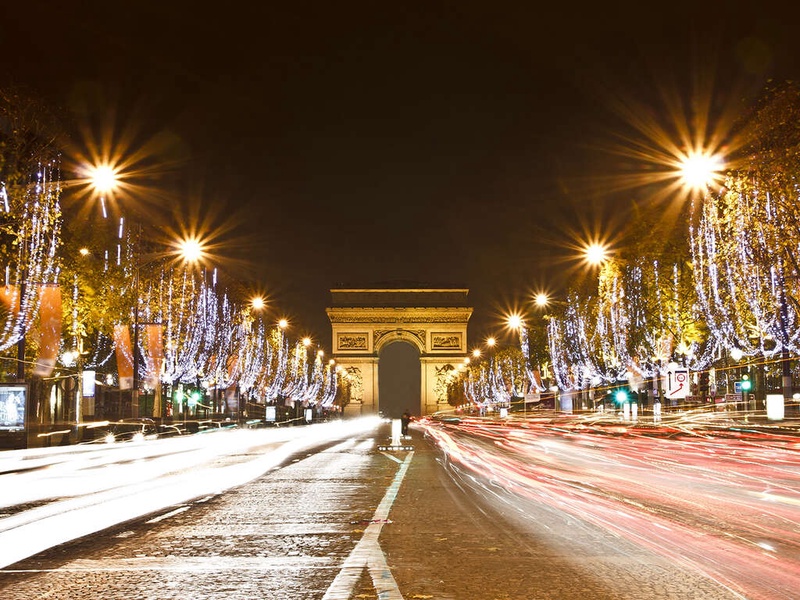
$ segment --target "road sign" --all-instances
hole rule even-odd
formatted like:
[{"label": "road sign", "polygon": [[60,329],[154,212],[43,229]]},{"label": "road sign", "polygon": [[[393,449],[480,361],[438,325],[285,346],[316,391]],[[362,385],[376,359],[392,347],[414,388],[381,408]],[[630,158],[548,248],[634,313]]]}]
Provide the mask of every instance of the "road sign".
[{"label": "road sign", "polygon": [[666,397],[672,399],[684,399],[689,393],[689,369],[676,366],[670,366],[667,372],[666,379]]}]

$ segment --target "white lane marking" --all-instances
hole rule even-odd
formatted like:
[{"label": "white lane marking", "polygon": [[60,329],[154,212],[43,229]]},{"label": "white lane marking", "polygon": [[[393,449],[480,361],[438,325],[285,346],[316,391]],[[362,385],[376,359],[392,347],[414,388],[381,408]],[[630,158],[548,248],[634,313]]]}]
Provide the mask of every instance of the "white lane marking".
[{"label": "white lane marking", "polygon": [[161,521],[171,517],[189,510],[190,506],[183,506],[175,509],[166,513],[146,521],[147,524],[157,523]]},{"label": "white lane marking", "polygon": [[398,458],[397,457],[386,452],[381,452],[381,454],[382,454],[388,458],[402,465],[402,461]]},{"label": "white lane marking", "polygon": [[394,479],[376,510],[371,522],[367,527],[361,539],[345,561],[341,569],[323,597],[323,600],[346,600],[350,598],[364,568],[368,568],[374,586],[378,594],[379,600],[404,600],[387,564],[385,556],[378,542],[378,538],[384,523],[388,518],[389,513],[411,461],[414,452],[410,451],[402,463]]}]

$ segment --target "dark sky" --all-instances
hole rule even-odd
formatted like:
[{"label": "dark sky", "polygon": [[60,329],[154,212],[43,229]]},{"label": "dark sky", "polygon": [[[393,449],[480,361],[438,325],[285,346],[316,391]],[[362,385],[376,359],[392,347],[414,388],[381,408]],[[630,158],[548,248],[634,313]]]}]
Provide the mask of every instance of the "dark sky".
[{"label": "dark sky", "polygon": [[26,84],[54,104],[70,107],[77,98],[100,94],[94,105],[114,108],[119,126],[175,136],[183,148],[181,201],[211,207],[238,226],[233,235],[247,245],[248,266],[244,275],[269,293],[272,303],[329,346],[330,333],[325,312],[331,286],[411,282],[469,287],[476,311],[470,333],[474,341],[497,328],[500,311],[526,302],[534,289],[561,289],[572,275],[558,258],[571,252],[566,246],[581,230],[632,224],[625,211],[645,191],[610,192],[598,182],[632,166],[605,151],[629,125],[614,108],[618,102],[635,103],[656,120],[665,118],[664,91],[690,100],[697,78],[714,90],[712,106],[749,101],[769,78],[783,79],[797,76],[799,53],[794,34],[799,11],[750,2],[702,3],[562,3],[475,1],[375,2],[216,2],[207,4],[144,0],[130,3],[6,2],[0,10],[0,85]]}]

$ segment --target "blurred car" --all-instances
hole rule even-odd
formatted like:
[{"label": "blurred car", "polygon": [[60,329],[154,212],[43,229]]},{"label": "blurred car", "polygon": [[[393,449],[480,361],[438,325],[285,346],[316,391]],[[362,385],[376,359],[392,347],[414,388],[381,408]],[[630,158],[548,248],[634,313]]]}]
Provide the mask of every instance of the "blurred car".
[{"label": "blurred car", "polygon": [[99,422],[84,430],[81,443],[99,443],[138,442],[155,439],[159,437],[158,427],[152,419],[126,419],[121,421]]},{"label": "blurred car", "polygon": [[461,418],[452,414],[446,413],[435,413],[430,416],[431,420],[443,423],[456,424],[461,423]]},{"label": "blurred car", "polygon": [[237,427],[237,423],[233,421],[221,421],[207,420],[198,422],[198,433],[203,433],[235,428]]},{"label": "blurred car", "polygon": [[153,420],[149,419],[125,419],[125,420],[111,423],[111,426],[105,440],[108,443],[122,442],[127,441],[140,442],[159,438],[158,428]]},{"label": "blurred car", "polygon": [[184,433],[178,426],[172,425],[162,425],[164,424],[158,426],[157,431],[158,438],[164,438],[180,436]]}]

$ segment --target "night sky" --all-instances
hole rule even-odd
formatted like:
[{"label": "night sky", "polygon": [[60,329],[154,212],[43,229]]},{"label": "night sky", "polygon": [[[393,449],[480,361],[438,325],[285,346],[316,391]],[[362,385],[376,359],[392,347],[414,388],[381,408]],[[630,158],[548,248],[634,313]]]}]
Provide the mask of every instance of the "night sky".
[{"label": "night sky", "polygon": [[545,288],[557,294],[573,277],[570,246],[593,233],[606,236],[637,226],[629,211],[633,202],[647,202],[648,187],[617,189],[613,178],[643,167],[617,153],[627,135],[639,135],[620,106],[630,106],[658,122],[670,122],[665,97],[681,97],[692,114],[698,88],[709,89],[711,117],[731,106],[747,106],[769,80],[797,77],[800,55],[795,37],[799,11],[750,2],[664,4],[560,3],[545,9],[533,2],[282,2],[197,4],[146,0],[129,3],[6,2],[0,10],[0,85],[27,85],[52,104],[70,109],[88,103],[99,113],[112,113],[119,129],[134,128],[142,135],[175,140],[166,159],[181,158],[173,200],[234,227],[225,231],[231,252],[248,260],[234,268],[235,275],[267,293],[275,311],[287,314],[329,348],[330,331],[325,313],[331,287],[391,284],[465,286],[476,309],[469,332],[473,342],[499,329],[503,311],[528,307],[532,292]]}]

